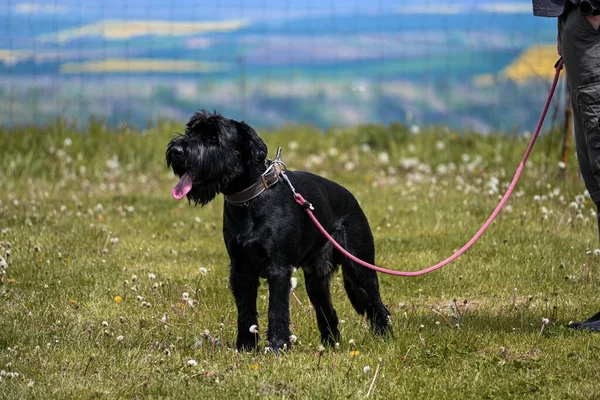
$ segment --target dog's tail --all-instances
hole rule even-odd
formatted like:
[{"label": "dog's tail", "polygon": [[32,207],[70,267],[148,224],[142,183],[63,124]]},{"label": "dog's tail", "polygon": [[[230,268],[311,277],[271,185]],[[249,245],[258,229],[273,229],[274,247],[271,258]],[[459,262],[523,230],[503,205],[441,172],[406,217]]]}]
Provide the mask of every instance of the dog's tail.
[{"label": "dog's tail", "polygon": [[[371,324],[371,328],[377,333],[383,334],[389,332],[391,327],[390,322],[390,313],[383,303],[380,296],[378,277],[375,271],[363,267],[338,253],[337,257],[342,267],[342,271],[344,286],[353,307],[360,315],[366,314]],[[374,250],[373,239],[369,232],[366,234],[360,234],[364,229],[345,229],[337,235],[336,240],[351,253],[363,260],[374,263]],[[349,235],[345,232],[351,232],[352,236]]]}]

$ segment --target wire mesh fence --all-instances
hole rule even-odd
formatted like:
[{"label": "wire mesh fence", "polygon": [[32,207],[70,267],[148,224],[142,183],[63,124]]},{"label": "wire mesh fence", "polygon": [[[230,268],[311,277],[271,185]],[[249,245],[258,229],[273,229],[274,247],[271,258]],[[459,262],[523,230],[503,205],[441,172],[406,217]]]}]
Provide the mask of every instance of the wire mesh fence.
[{"label": "wire mesh fence", "polygon": [[58,117],[85,124],[91,116],[111,124],[125,123],[144,126],[160,119],[186,120],[192,112],[201,108],[215,109],[234,118],[247,119],[260,128],[289,123],[313,124],[323,128],[368,123],[386,123],[397,121],[416,126],[434,124],[483,132],[532,130],[550,83],[556,58],[556,20],[532,17],[531,0],[490,1],[408,0],[349,1],[235,0],[96,0],[5,0],[0,6],[0,119],[3,126],[45,123]]}]

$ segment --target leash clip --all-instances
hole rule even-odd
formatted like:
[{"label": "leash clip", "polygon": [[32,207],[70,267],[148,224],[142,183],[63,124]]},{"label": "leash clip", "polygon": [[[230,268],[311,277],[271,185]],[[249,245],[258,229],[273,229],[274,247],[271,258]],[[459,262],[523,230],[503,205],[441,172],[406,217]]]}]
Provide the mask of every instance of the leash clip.
[{"label": "leash clip", "polygon": [[[281,159],[282,148],[280,146],[277,150],[275,159],[272,161],[271,168],[275,165],[279,166],[280,170],[280,176],[288,186],[292,192],[294,198],[303,210],[309,210],[314,211],[314,207],[311,203],[304,199],[303,199],[301,195],[297,194],[296,190],[286,173],[286,166]],[[303,200],[302,205],[298,200],[299,197]]]}]

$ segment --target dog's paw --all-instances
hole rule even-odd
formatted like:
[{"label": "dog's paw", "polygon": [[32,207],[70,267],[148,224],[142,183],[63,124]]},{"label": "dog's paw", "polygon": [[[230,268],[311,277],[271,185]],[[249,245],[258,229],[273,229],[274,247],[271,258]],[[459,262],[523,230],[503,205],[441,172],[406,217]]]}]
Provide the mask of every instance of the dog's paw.
[{"label": "dog's paw", "polygon": [[336,344],[340,342],[341,336],[338,330],[334,331],[336,332],[329,332],[322,334],[321,341],[324,346],[329,347],[334,347]]},{"label": "dog's paw", "polygon": [[258,345],[258,335],[257,337],[251,336],[253,337],[244,337],[238,336],[236,344],[238,351],[243,352],[251,352],[257,349]]},{"label": "dog's paw", "polygon": [[281,339],[273,339],[269,340],[269,346],[270,350],[276,353],[280,350],[287,350],[291,349],[291,343],[289,339],[285,340]]},{"label": "dog's paw", "polygon": [[375,314],[371,320],[371,329],[373,333],[379,336],[384,336],[393,335],[391,320],[391,317],[388,311],[385,313],[381,312],[376,314]]}]

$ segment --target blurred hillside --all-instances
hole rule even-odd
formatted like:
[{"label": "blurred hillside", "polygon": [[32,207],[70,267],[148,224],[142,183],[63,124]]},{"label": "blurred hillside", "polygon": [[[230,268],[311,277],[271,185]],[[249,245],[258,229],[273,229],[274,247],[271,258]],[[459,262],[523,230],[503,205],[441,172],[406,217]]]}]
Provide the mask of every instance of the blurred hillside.
[{"label": "blurred hillside", "polygon": [[440,124],[486,133],[494,130],[523,131],[533,128],[547,91],[554,63],[555,20],[532,17],[530,1],[494,2],[448,2],[382,1],[375,5],[332,4],[317,6],[303,2],[287,3],[277,0],[243,2],[244,8],[229,0],[217,3],[194,0],[176,2],[137,0],[125,3],[109,0],[86,4],[71,0],[42,0],[34,3],[12,2],[0,6],[0,23],[7,28],[0,33],[0,122],[5,126],[47,123],[59,116],[85,125],[91,115],[114,126],[122,122],[143,127],[162,119],[184,120],[198,108],[216,109],[231,117],[248,120],[264,128],[290,123],[307,123],[322,127],[398,121],[418,125]]}]

